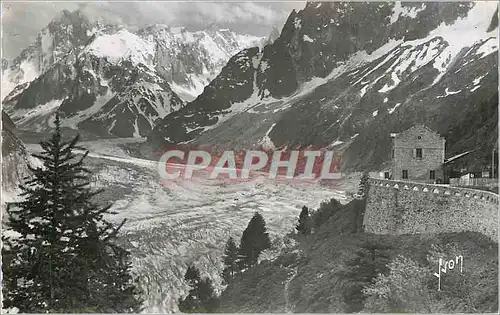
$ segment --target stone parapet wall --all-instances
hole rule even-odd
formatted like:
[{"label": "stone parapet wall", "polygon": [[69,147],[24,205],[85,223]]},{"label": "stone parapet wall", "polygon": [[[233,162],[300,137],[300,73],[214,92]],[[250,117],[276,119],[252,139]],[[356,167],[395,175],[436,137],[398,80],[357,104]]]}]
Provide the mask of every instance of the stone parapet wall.
[{"label": "stone parapet wall", "polygon": [[363,225],[366,233],[401,235],[400,234],[435,233],[459,232],[470,231],[482,233],[496,242],[498,241],[498,195],[491,192],[441,185],[377,179],[370,179],[370,189],[368,195]]}]

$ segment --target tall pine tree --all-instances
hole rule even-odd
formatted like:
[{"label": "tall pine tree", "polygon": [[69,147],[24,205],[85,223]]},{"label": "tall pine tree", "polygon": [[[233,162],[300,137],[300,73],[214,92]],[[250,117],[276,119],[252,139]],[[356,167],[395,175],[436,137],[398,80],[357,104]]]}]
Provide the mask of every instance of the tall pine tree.
[{"label": "tall pine tree", "polygon": [[208,278],[201,279],[199,270],[194,266],[190,266],[189,265],[184,277],[185,280],[191,288],[188,295],[183,299],[179,299],[179,310],[184,313],[210,313],[217,312],[219,305],[219,301],[215,293],[212,281]]},{"label": "tall pine tree", "polygon": [[321,202],[320,207],[315,211],[310,214],[312,222],[313,229],[317,229],[326,222],[328,222],[332,216],[334,216],[338,211],[342,209],[342,204],[336,199],[333,198],[328,201]]},{"label": "tall pine tree", "polygon": [[265,220],[259,212],[255,212],[247,227],[244,231],[241,238],[239,252],[240,260],[240,270],[254,266],[258,261],[261,252],[271,247],[270,239],[267,232]]},{"label": "tall pine tree", "polygon": [[90,171],[82,164],[88,152],[78,159],[74,149],[83,149],[77,146],[78,136],[70,141],[63,141],[61,134],[58,114],[55,120],[55,131],[49,141],[41,141],[42,153],[33,156],[41,160],[43,166],[35,168],[29,167],[33,178],[28,178],[24,185],[20,185],[22,201],[9,204],[7,208],[8,220],[7,225],[18,237],[6,236],[3,240],[4,303],[5,307],[17,307],[22,312],[136,312],[140,310],[142,302],[136,297],[138,292],[131,280],[129,253],[115,244],[117,234],[123,223],[116,227],[103,218],[111,206],[100,207],[92,201],[99,192],[90,190]]},{"label": "tall pine tree", "polygon": [[224,268],[222,273],[223,283],[228,284],[239,271],[238,260],[238,248],[236,244],[234,238],[230,237],[226,244],[224,254],[223,260],[224,264]]},{"label": "tall pine tree", "polygon": [[301,212],[299,216],[298,224],[296,225],[296,229],[300,234],[307,235],[311,233],[312,225],[312,221],[311,217],[309,213],[309,210],[307,206],[303,206]]},{"label": "tall pine tree", "polygon": [[179,299],[179,310],[185,313],[196,312],[200,308],[199,291],[199,286],[201,282],[201,278],[199,270],[194,266],[188,266],[185,274],[184,279],[191,288],[189,292],[188,296],[183,299]]}]

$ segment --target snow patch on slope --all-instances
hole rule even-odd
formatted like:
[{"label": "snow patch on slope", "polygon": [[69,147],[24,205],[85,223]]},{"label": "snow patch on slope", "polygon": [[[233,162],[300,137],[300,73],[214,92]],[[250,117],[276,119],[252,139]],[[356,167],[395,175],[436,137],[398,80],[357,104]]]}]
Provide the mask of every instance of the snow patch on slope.
[{"label": "snow patch on slope", "polygon": [[338,146],[344,143],[344,141],[341,141],[337,139],[338,140],[336,140],[329,145],[328,148],[332,148],[336,146]]},{"label": "snow patch on slope", "polygon": [[[496,37],[493,37],[489,38],[484,42],[482,44],[475,53],[481,57],[479,58],[483,58],[492,53],[496,51],[498,51],[498,40]],[[494,35],[496,35],[496,31],[495,30],[490,33],[493,33],[494,31]]]},{"label": "snow patch on slope", "polygon": [[396,1],[393,9],[393,13],[391,17],[390,22],[392,24],[396,22],[399,18],[401,16],[405,17],[416,18],[418,13],[422,11],[426,8],[426,4],[422,4],[420,8],[414,7],[404,7],[402,6],[400,1]]},{"label": "snow patch on slope", "polygon": [[478,86],[475,86],[471,89],[468,91],[473,92],[475,91],[481,87],[481,85],[476,85]]},{"label": "snow patch on slope", "polygon": [[311,38],[306,34],[303,35],[303,40],[309,42],[314,42],[314,39]]},{"label": "snow patch on slope", "polygon": [[428,40],[428,38],[438,37],[442,37],[449,45],[436,57],[433,65],[439,72],[432,85],[436,84],[443,76],[461,50],[466,47],[471,47],[476,43],[492,37],[496,37],[496,31],[486,33],[498,3],[492,2],[476,2],[465,18],[460,18],[451,25],[447,25],[443,22],[438,28],[430,32],[429,36],[424,39],[407,42],[403,46],[420,44]]},{"label": "snow patch on slope", "polygon": [[401,103],[397,103],[393,108],[388,109],[388,113],[391,114],[401,105]]},{"label": "snow patch on slope", "polygon": [[242,49],[250,47],[259,46],[264,39],[265,41],[265,37],[258,37],[251,35],[241,34],[237,34],[236,36],[236,40],[239,44],[241,50]]},{"label": "snow patch on slope", "polygon": [[[387,83],[377,91],[380,93],[386,93],[397,87],[401,81],[405,79],[405,74],[412,73],[430,63],[438,70],[438,74],[431,85],[436,84],[453,64],[457,56],[464,48],[471,47],[480,43],[480,48],[476,50],[479,56],[483,57],[498,49],[496,37],[496,31],[486,32],[492,17],[496,4],[483,2],[477,2],[465,18],[459,19],[453,24],[447,26],[444,22],[425,38],[401,43],[400,47],[388,54],[386,58],[352,85],[356,85],[373,72],[383,66],[391,59],[392,63],[383,75],[374,80],[370,85],[363,86],[361,90],[361,97],[383,77],[390,76],[390,83]],[[401,9],[401,5],[397,2],[395,9]],[[398,14],[404,15],[401,10]],[[394,56],[399,56],[393,61]]]},{"label": "snow patch on slope", "polygon": [[[387,54],[386,58],[381,62],[365,74],[355,82],[351,85],[355,85],[361,82],[369,75],[381,67],[389,61],[397,52],[396,47],[400,46],[404,42],[401,40],[396,41],[391,39],[388,43],[384,45],[369,55],[364,52],[357,53],[354,57],[355,59],[358,58],[364,63],[368,63],[381,57]],[[374,82],[370,85],[372,85],[376,82]]]},{"label": "snow patch on slope", "polygon": [[445,91],[445,95],[440,95],[435,98],[439,98],[448,97],[446,96],[457,94],[461,92],[461,90],[457,91],[449,91],[449,88],[446,88]]},{"label": "snow patch on slope", "polygon": [[276,124],[277,123],[273,123],[266,133],[264,137],[258,143],[258,145],[261,145],[264,150],[275,150],[276,148],[276,147],[273,142],[269,136],[270,132],[272,131]]},{"label": "snow patch on slope", "polygon": [[[390,41],[370,54],[368,54],[364,51],[355,52],[346,62],[340,62],[338,67],[334,68],[330,74],[324,78],[318,77],[314,77],[300,86],[297,91],[292,97],[293,98],[299,97],[312,92],[318,87],[325,84],[329,81],[334,79],[347,72],[353,71],[363,65],[379,58],[391,51],[403,42],[400,40],[395,40],[391,39]],[[391,58],[387,57],[384,61],[351,85],[355,85],[361,82],[368,75],[380,67]],[[365,94],[367,87],[361,90],[361,97]]]},{"label": "snow patch on slope", "polygon": [[302,23],[301,19],[296,17],[294,20],[294,26],[296,29],[300,29],[301,27],[301,21]]}]

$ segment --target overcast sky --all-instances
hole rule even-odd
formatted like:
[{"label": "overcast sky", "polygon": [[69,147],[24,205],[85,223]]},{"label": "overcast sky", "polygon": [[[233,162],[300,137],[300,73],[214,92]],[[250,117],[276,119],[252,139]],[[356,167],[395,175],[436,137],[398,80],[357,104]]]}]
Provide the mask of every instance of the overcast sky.
[{"label": "overcast sky", "polygon": [[262,36],[268,36],[273,26],[277,26],[280,30],[290,12],[294,9],[301,10],[305,5],[305,1],[273,2],[243,2],[229,1],[219,2],[199,1],[195,2],[179,1],[172,1],[154,2],[150,1],[134,2],[105,1],[97,2],[21,2],[14,2],[2,1],[2,29],[3,33],[2,44],[4,58],[12,58],[18,55],[20,51],[34,41],[39,31],[45,26],[63,9],[74,10],[82,6],[92,19],[104,19],[120,24],[132,26],[141,26],[149,24],[160,23],[175,26],[186,26],[192,29],[199,29],[216,22],[223,28],[228,28],[239,32]]}]

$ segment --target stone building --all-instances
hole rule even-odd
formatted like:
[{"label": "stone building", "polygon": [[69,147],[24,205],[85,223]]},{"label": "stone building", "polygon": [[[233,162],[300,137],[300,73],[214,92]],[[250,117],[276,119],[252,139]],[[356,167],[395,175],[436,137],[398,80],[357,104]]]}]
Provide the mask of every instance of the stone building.
[{"label": "stone building", "polygon": [[429,183],[444,183],[444,177],[443,164],[445,160],[445,144],[446,140],[437,133],[423,125],[418,125],[398,134],[390,134],[393,140],[391,168],[391,174],[386,173],[385,176],[394,180],[415,181]]}]

